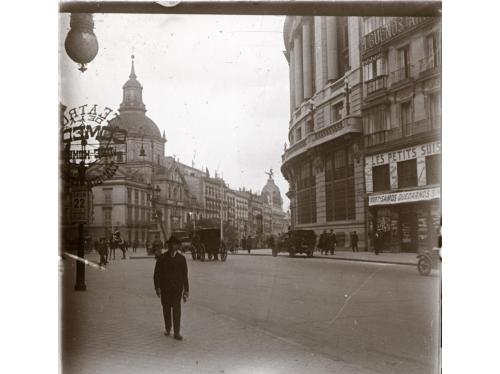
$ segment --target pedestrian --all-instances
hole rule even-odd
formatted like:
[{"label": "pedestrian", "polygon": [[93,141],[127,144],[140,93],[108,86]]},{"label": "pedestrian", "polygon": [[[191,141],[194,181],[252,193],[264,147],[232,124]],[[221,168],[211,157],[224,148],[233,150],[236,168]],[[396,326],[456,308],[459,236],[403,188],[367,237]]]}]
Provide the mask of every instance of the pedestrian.
[{"label": "pedestrian", "polygon": [[380,250],[381,242],[381,231],[377,229],[375,232],[374,237],[374,247],[375,255],[378,255]]},{"label": "pedestrian", "polygon": [[172,235],[167,242],[168,246],[168,251],[159,256],[154,269],[154,285],[157,296],[161,298],[165,327],[164,335],[169,336],[171,331],[172,323],[173,318],[174,337],[177,341],[184,339],[180,334],[181,310],[181,297],[185,303],[189,295],[188,269],[185,257],[179,251],[181,242]]},{"label": "pedestrian", "polygon": [[252,245],[252,238],[249,236],[248,235],[246,242],[247,250],[250,255],[250,253]]},{"label": "pedestrian", "polygon": [[328,235],[325,229],[324,231],[320,234],[318,242],[318,248],[320,249],[320,253],[323,255],[325,253],[326,253],[328,246]]},{"label": "pedestrian", "polygon": [[95,248],[97,251],[99,255],[99,266],[105,266],[105,264],[104,247],[102,244],[102,242],[97,242],[95,246]]},{"label": "pedestrian", "polygon": [[152,244],[152,251],[157,259],[158,259],[161,254],[162,254],[163,244],[159,237],[159,235],[157,234]]},{"label": "pedestrian", "polygon": [[352,251],[354,252],[358,252],[358,236],[356,231],[353,231],[352,235],[351,236],[351,243]]},{"label": "pedestrian", "polygon": [[329,233],[329,238],[327,252],[330,251],[332,255],[335,255],[335,251],[337,243],[337,240],[336,235],[332,229],[331,229]]},{"label": "pedestrian", "polygon": [[136,238],[132,243],[132,247],[133,253],[136,253],[137,248],[138,244],[138,240]]}]

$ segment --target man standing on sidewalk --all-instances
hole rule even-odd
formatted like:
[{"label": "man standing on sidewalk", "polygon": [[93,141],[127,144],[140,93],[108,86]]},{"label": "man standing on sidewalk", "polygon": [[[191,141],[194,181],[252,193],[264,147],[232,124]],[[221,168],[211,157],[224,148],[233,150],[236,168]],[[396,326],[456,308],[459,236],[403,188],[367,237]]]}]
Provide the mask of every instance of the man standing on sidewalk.
[{"label": "man standing on sidewalk", "polygon": [[328,253],[328,249],[329,249],[332,255],[336,254],[335,253],[335,252],[337,241],[336,235],[332,229],[331,229],[329,233],[329,244],[327,251]]},{"label": "man standing on sidewalk", "polygon": [[172,235],[167,242],[168,246],[168,251],[161,255],[157,260],[154,272],[154,285],[157,296],[161,298],[165,327],[165,336],[170,335],[172,324],[172,316],[173,318],[174,338],[177,340],[182,340],[180,333],[181,309],[181,297],[186,301],[189,295],[188,269],[185,257],[178,252],[181,242]]},{"label": "man standing on sidewalk", "polygon": [[358,236],[356,231],[355,230],[352,234],[351,239],[351,245],[353,253],[358,251]]}]

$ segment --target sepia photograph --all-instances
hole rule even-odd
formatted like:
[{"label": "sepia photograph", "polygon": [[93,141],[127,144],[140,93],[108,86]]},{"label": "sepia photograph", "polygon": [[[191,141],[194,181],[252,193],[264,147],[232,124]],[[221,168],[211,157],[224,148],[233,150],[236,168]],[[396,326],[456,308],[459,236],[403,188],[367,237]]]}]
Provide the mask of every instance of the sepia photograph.
[{"label": "sepia photograph", "polygon": [[59,368],[61,373],[240,373],[437,374],[442,372],[442,104],[442,26],[440,1],[405,2],[307,1],[233,2],[229,1],[85,2],[62,1],[58,10],[58,106]]}]

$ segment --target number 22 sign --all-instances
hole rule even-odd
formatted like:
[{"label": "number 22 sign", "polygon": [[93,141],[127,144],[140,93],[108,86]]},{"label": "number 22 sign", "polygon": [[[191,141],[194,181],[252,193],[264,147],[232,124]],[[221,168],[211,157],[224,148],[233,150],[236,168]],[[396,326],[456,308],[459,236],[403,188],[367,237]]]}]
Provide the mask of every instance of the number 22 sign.
[{"label": "number 22 sign", "polygon": [[89,192],[86,188],[84,189],[73,190],[71,196],[71,221],[74,223],[87,223],[89,219]]}]

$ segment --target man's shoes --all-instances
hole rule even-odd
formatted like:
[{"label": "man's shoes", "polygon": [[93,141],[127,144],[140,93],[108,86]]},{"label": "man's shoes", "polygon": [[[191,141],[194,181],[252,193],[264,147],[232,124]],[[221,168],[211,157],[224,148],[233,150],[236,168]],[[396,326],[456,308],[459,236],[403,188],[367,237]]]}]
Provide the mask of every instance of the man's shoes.
[{"label": "man's shoes", "polygon": [[168,330],[167,329],[164,333],[165,336],[170,336],[170,331]]},{"label": "man's shoes", "polygon": [[175,335],[174,338],[175,339],[180,341],[184,339],[183,338],[181,335]]}]

